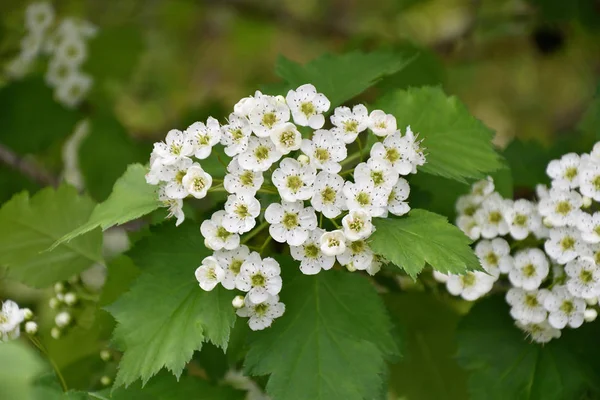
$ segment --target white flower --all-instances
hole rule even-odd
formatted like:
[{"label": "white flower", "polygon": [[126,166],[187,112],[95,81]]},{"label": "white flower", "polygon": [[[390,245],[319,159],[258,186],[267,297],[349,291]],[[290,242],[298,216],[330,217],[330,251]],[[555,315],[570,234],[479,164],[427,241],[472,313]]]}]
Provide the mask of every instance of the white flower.
[{"label": "white flower", "polygon": [[67,327],[65,326],[69,325],[72,320],[71,314],[66,311],[64,311],[59,313],[55,316],[55,323],[57,327],[62,328]]},{"label": "white flower", "polygon": [[320,238],[325,233],[324,229],[316,228],[310,232],[307,240],[301,246],[290,246],[290,253],[295,260],[300,261],[300,270],[303,274],[310,275],[318,274],[321,270],[327,270],[331,269],[335,262],[335,256],[324,255],[320,247]]},{"label": "white flower", "polygon": [[241,153],[247,149],[248,141],[252,131],[248,119],[235,113],[231,113],[229,116],[228,123],[221,127],[221,144],[225,146],[224,151],[228,156],[233,157]]},{"label": "white flower", "polygon": [[571,225],[571,222],[575,222],[575,218],[580,211],[582,204],[582,197],[578,192],[558,189],[554,187],[550,189],[549,196],[543,199],[539,202],[539,213],[550,223],[554,226],[560,226]]},{"label": "white flower", "polygon": [[309,157],[311,161],[318,169],[322,169],[331,173],[337,173],[342,169],[339,163],[347,157],[347,150],[345,144],[340,138],[329,131],[320,129],[314,132],[311,140],[303,139],[301,147],[302,151]]},{"label": "white flower", "polygon": [[76,36],[69,36],[60,41],[55,49],[55,58],[74,66],[80,66],[87,58],[87,46],[83,38]]},{"label": "white flower", "polygon": [[521,240],[525,239],[529,234],[531,232],[535,232],[539,230],[542,224],[541,218],[537,212],[537,208],[534,203],[524,199],[520,199],[513,202],[512,205],[507,205],[504,211],[504,217],[509,229],[510,234],[514,239]]},{"label": "white flower", "polygon": [[330,256],[336,256],[341,254],[345,252],[346,248],[346,239],[343,231],[339,230],[335,230],[331,232],[326,232],[322,234],[319,241],[321,250],[325,255]]},{"label": "white flower", "polygon": [[260,202],[253,196],[247,193],[239,193],[241,194],[229,195],[224,207],[226,212],[222,222],[224,228],[229,232],[242,234],[251,230],[256,224],[256,219],[260,213],[261,209]]},{"label": "white flower", "polygon": [[535,342],[540,343],[547,343],[553,339],[561,337],[561,331],[552,327],[546,320],[540,323],[533,323],[525,324],[519,321],[516,321],[515,325],[528,334]]},{"label": "white flower", "polygon": [[576,223],[577,228],[581,231],[581,237],[585,242],[590,243],[600,243],[600,212],[597,212],[592,215],[585,213],[581,213],[577,216]]},{"label": "white flower", "polygon": [[16,339],[20,334],[20,325],[25,319],[24,310],[20,309],[16,303],[10,300],[6,300],[2,305],[2,308],[0,312],[0,341],[4,342],[9,340]]},{"label": "white flower", "polygon": [[265,212],[265,220],[270,224],[269,228],[269,232],[275,241],[282,243],[286,242],[291,246],[298,246],[304,243],[307,239],[310,231],[316,228],[317,224],[317,218],[314,209],[311,207],[304,208],[302,201],[292,202],[282,201],[282,204],[273,203],[268,206]]},{"label": "white flower", "polygon": [[467,197],[469,201],[462,200],[465,202],[461,208],[469,207],[471,204],[478,205],[482,203],[490,194],[494,192],[495,188],[494,182],[492,178],[488,175],[487,179],[478,181],[473,184],[471,188],[471,193],[467,196],[461,196],[463,197]]},{"label": "white flower", "polygon": [[355,241],[369,237],[373,231],[372,219],[370,215],[362,211],[352,211],[347,215],[343,217],[342,222],[345,237],[350,241]]},{"label": "white flower", "polygon": [[387,114],[381,110],[375,110],[370,113],[368,123],[369,127],[374,134],[378,136],[388,136],[392,134],[397,130],[397,126],[396,119],[393,115]]},{"label": "white flower", "polygon": [[245,303],[245,301],[244,296],[238,295],[234,297],[234,298],[232,301],[232,306],[237,309],[244,307]]},{"label": "white flower", "polygon": [[473,301],[481,297],[486,294],[492,289],[493,285],[497,278],[486,273],[478,271],[470,271],[462,275],[456,275],[452,274],[448,275],[446,282],[446,287],[449,293],[456,296],[460,296],[467,301]]},{"label": "white flower", "polygon": [[396,131],[396,132],[385,138],[383,142],[378,142],[373,145],[370,151],[370,156],[373,158],[379,158],[385,160],[389,165],[389,166],[402,175],[409,175],[413,170],[413,165],[408,156],[407,140],[402,137],[400,131]]},{"label": "white flower", "polygon": [[288,121],[290,117],[290,110],[283,99],[277,97],[262,95],[255,97],[253,106],[248,116],[252,130],[258,137],[265,138],[269,136],[273,128]]},{"label": "white flower", "polygon": [[210,256],[203,259],[202,264],[197,268],[195,272],[195,276],[201,288],[206,291],[210,291],[214,289],[216,285],[222,281],[225,275],[223,268],[219,264],[218,260],[214,256]]},{"label": "white flower", "polygon": [[61,103],[70,108],[76,107],[84,98],[88,93],[94,80],[88,75],[79,72],[69,75],[68,77],[60,86],[56,88],[54,95],[56,100]]},{"label": "white flower", "polygon": [[549,271],[549,263],[543,251],[536,248],[529,248],[518,252],[514,257],[514,267],[509,272],[509,280],[515,287],[519,287],[528,290],[533,290],[537,289],[548,275]]},{"label": "white flower", "polygon": [[483,201],[480,208],[475,213],[474,217],[477,224],[481,229],[481,236],[488,239],[507,234],[509,230],[503,214],[506,207],[507,203],[498,193],[494,192]]},{"label": "white flower", "polygon": [[160,187],[158,193],[158,199],[162,202],[163,206],[168,208],[168,214],[166,218],[176,217],[176,226],[178,226],[184,221],[185,217],[182,207],[183,207],[183,203],[182,199],[175,199],[170,197],[166,195],[164,187]]},{"label": "white flower", "polygon": [[284,158],[281,162],[278,168],[272,173],[272,182],[277,188],[279,193],[283,200],[291,202],[299,200],[306,200],[312,197],[314,192],[313,184],[316,177],[316,170],[312,164],[302,165],[297,160],[290,158]]},{"label": "white flower", "polygon": [[367,108],[364,105],[360,104],[355,106],[351,109],[347,107],[339,107],[335,108],[334,113],[330,118],[332,123],[335,127],[332,131],[333,131],[341,137],[344,143],[351,143],[355,141],[359,133],[368,128],[370,122]]},{"label": "white flower", "polygon": [[205,246],[210,249],[215,250],[219,250],[223,249],[232,250],[239,247],[240,241],[239,235],[228,231],[223,226],[223,220],[226,214],[222,209],[213,214],[210,220],[206,220],[202,222],[200,230],[205,240]]},{"label": "white flower", "polygon": [[417,171],[416,167],[421,166],[425,164],[426,160],[424,153],[424,148],[421,147],[422,140],[417,140],[418,135],[414,135],[410,127],[411,126],[407,126],[405,135],[401,139],[401,147],[405,149],[404,154],[405,158],[410,162],[412,168],[411,173],[416,173]]},{"label": "white flower", "polygon": [[223,185],[226,191],[230,193],[240,194],[241,193],[247,193],[254,196],[264,182],[264,178],[262,172],[258,172],[244,169],[239,165],[237,158],[234,158],[228,165],[227,169],[229,173],[225,175]]},{"label": "white flower", "polygon": [[252,252],[246,259],[242,265],[239,273],[236,278],[236,285],[237,289],[248,293],[246,300],[257,304],[266,301],[270,295],[276,295],[280,292],[282,285],[282,280],[280,276],[281,270],[278,263],[272,258],[261,259],[260,255],[256,252]]},{"label": "white flower", "polygon": [[218,121],[212,117],[208,117],[206,124],[200,122],[196,122],[189,126],[185,131],[186,139],[193,148],[194,150],[194,156],[199,159],[205,159],[211,155],[212,147],[219,143],[221,139],[221,128]]},{"label": "white flower", "polygon": [[250,96],[243,98],[237,102],[234,106],[234,113],[241,116],[248,117],[250,113],[254,107],[258,99],[259,99],[263,96],[260,91],[256,91],[254,96]]},{"label": "white flower", "polygon": [[560,264],[564,264],[576,258],[582,251],[582,246],[579,233],[575,228],[563,227],[561,228],[555,228],[550,230],[549,235],[549,239],[544,243],[544,248],[547,254]]},{"label": "white flower", "polygon": [[574,189],[579,186],[580,157],[574,153],[569,153],[562,156],[560,160],[551,160],[547,167],[546,172],[552,180],[552,186],[560,189],[567,190]]},{"label": "white flower", "polygon": [[224,275],[221,281],[223,287],[229,290],[235,289],[236,283],[236,278],[240,271],[242,263],[249,257],[250,252],[247,246],[243,245],[232,250],[220,250],[215,252],[214,256],[217,260],[219,264],[224,270]]},{"label": "white flower", "polygon": [[163,170],[163,177],[167,179],[164,189],[164,193],[168,196],[175,199],[182,199],[189,195],[186,187],[183,182],[183,179],[186,175],[188,170],[193,164],[192,160],[188,158],[181,158],[174,164],[166,166]]},{"label": "white flower", "polygon": [[334,218],[340,215],[342,210],[346,209],[345,201],[345,197],[342,192],[344,181],[342,177],[336,174],[332,174],[325,171],[322,171],[317,174],[314,186],[314,193],[311,200],[311,203],[315,210],[321,212],[326,218]]},{"label": "white flower", "polygon": [[555,286],[544,300],[544,306],[549,313],[548,321],[555,329],[561,329],[568,325],[572,328],[578,328],[584,323],[584,315],[586,308],[586,304],[584,300],[573,296],[564,286]]},{"label": "white flower", "polygon": [[301,126],[309,126],[313,129],[318,129],[322,127],[325,121],[323,113],[329,110],[330,102],[324,94],[318,93],[315,87],[311,84],[303,84],[295,90],[290,90],[286,96],[286,100],[291,112],[295,123]]},{"label": "white flower", "polygon": [[[184,157],[190,157],[194,152],[194,148],[186,139],[186,134],[176,129],[172,129],[167,133],[164,144],[163,142],[155,143],[152,155],[159,158],[161,163],[165,165],[169,165],[174,164],[179,161]],[[155,163],[151,162],[151,166]]]},{"label": "white flower", "polygon": [[25,325],[25,330],[29,335],[33,335],[37,334],[38,330],[38,326],[36,322],[32,321],[28,321]]},{"label": "white flower", "polygon": [[410,208],[409,203],[405,201],[408,197],[410,192],[410,187],[407,181],[403,178],[399,178],[396,183],[392,188],[387,201],[387,211],[395,215],[400,216],[405,214],[409,212]]},{"label": "white flower", "polygon": [[32,62],[32,60],[27,59],[19,55],[15,58],[7,63],[5,67],[4,71],[9,78],[18,79],[22,78],[29,72]]},{"label": "white flower", "polygon": [[588,299],[600,296],[600,268],[590,257],[582,257],[569,262],[565,267],[565,273],[567,274],[568,278],[566,285],[571,294],[574,296]]},{"label": "white flower", "polygon": [[374,259],[374,253],[368,245],[366,241],[362,240],[347,242],[345,251],[337,256],[337,259],[340,264],[347,267],[350,271],[359,270],[365,270],[370,266]]},{"label": "white flower", "polygon": [[371,263],[367,268],[366,271],[369,275],[373,276],[378,273],[381,269],[382,264],[383,262],[381,258],[379,256],[375,255]]},{"label": "white flower", "polygon": [[478,210],[481,203],[486,197],[481,197],[471,194],[467,195],[463,195],[458,198],[455,207],[456,211],[459,216],[466,216],[473,217],[476,211]]},{"label": "white flower", "polygon": [[359,163],[355,168],[353,175],[356,183],[364,184],[368,183],[372,184],[375,189],[384,193],[388,196],[392,188],[397,182],[399,178],[398,172],[390,168],[388,162],[380,158],[370,158],[367,162]]},{"label": "white flower", "polygon": [[263,138],[250,136],[247,149],[238,156],[238,161],[240,166],[245,169],[255,171],[265,171],[269,169],[273,163],[281,158],[281,153],[276,149],[274,144],[270,138],[266,137]]},{"label": "white flower", "polygon": [[478,242],[475,248],[475,253],[478,257],[481,265],[488,273],[496,277],[501,273],[499,272],[508,273],[512,267],[512,258],[510,255],[510,247],[507,241],[501,238],[496,238],[492,240],[482,240]]},{"label": "white flower", "polygon": [[469,237],[472,241],[479,239],[481,235],[481,227],[477,223],[474,217],[465,215],[461,215],[456,219],[456,224],[462,232]]},{"label": "white flower", "polygon": [[253,331],[262,330],[271,326],[273,320],[282,316],[285,311],[285,305],[279,301],[279,297],[269,295],[265,301],[260,303],[256,303],[246,297],[244,307],[236,311],[237,315],[241,317],[249,317],[248,325]]},{"label": "white flower", "polygon": [[38,2],[29,4],[25,13],[25,24],[28,30],[37,33],[43,33],[50,27],[54,20],[55,15],[54,10],[51,4],[47,2]]},{"label": "white flower", "polygon": [[346,204],[349,210],[360,210],[365,212],[374,217],[382,216],[385,213],[389,194],[376,191],[373,185],[369,183],[364,184],[348,182],[344,183],[343,192],[346,198]]},{"label": "white flower", "polygon": [[76,67],[73,66],[59,59],[54,58],[48,63],[48,67],[45,76],[45,81],[49,86],[54,87],[62,85],[71,75],[76,73]]},{"label": "white flower", "polygon": [[510,313],[513,318],[518,321],[525,324],[532,323],[541,323],[547,318],[547,312],[543,305],[546,297],[549,293],[549,291],[545,289],[530,291],[526,291],[519,288],[510,288],[506,295],[506,300],[511,307]]},{"label": "white flower", "polygon": [[41,49],[44,38],[42,34],[36,33],[30,33],[21,39],[20,48],[21,46],[21,51],[18,57],[25,60],[32,63],[39,53]]},{"label": "white flower", "polygon": [[594,163],[589,163],[585,166],[584,166],[580,172],[580,191],[582,195],[592,198],[596,201],[600,201],[600,164]]},{"label": "white flower", "polygon": [[280,153],[285,155],[290,153],[292,151],[299,150],[302,142],[302,137],[296,126],[294,124],[287,122],[274,127],[271,131],[270,136],[276,148]]},{"label": "white flower", "polygon": [[187,192],[194,197],[198,199],[204,198],[212,184],[212,177],[201,168],[200,164],[194,163],[187,171],[186,175],[182,179],[182,184]]}]

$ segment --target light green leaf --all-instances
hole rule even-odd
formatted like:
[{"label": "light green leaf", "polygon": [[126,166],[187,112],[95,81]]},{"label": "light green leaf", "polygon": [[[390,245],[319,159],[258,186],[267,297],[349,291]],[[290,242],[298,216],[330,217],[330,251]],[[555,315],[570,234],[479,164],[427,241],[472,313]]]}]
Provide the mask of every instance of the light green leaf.
[{"label": "light green leaf", "polygon": [[78,228],[73,230],[61,237],[53,246],[53,248],[63,243],[68,242],[77,237],[98,227],[100,227],[105,230],[113,226],[122,224],[148,214],[161,206],[156,191],[156,187],[146,183],[145,179],[145,175],[147,171],[145,167],[139,164],[132,164],[127,169],[123,176],[116,181],[111,194],[107,200],[97,205],[94,209],[89,219],[86,223],[78,225]]},{"label": "light green leaf", "polygon": [[552,400],[594,398],[600,393],[600,356],[596,340],[600,334],[600,322],[593,322],[575,330],[565,329],[560,339],[556,339],[545,345],[530,343],[525,334],[517,328],[509,314],[509,308],[503,298],[499,296],[485,299],[476,304],[459,326],[457,335],[458,345],[458,361],[466,369],[470,371],[469,386],[470,398],[476,400],[534,400]]},{"label": "light green leaf", "polygon": [[447,273],[461,274],[467,271],[481,269],[478,260],[469,246],[471,242],[457,227],[449,223],[445,217],[425,210],[412,209],[407,216],[399,218],[373,219],[377,230],[370,238],[370,245],[372,250],[406,271],[411,277],[416,278],[427,263],[440,272]]},{"label": "light green leaf", "polygon": [[131,259],[143,271],[129,291],[107,309],[118,322],[114,333],[116,341],[124,351],[116,381],[116,386],[129,385],[140,377],[144,383],[164,366],[179,376],[195,350],[200,350],[203,342],[209,340],[223,349],[227,346],[230,330],[235,320],[235,314],[230,302],[235,295],[219,287],[210,292],[205,292],[199,287],[194,275],[195,270],[210,252],[203,247],[203,239],[197,226],[193,224],[185,224],[177,228],[170,224],[151,229],[152,235],[139,241],[130,252]]},{"label": "light green leaf", "polygon": [[[329,271],[315,276],[297,275],[293,280],[286,277],[280,300],[286,304],[285,315],[274,322],[272,327],[256,334],[256,340],[251,343],[245,362],[245,369],[252,375],[271,374],[266,389],[271,397],[278,400],[295,399],[327,400],[334,399],[357,400],[371,398],[382,386],[382,374],[385,368],[385,359],[399,353],[391,333],[391,325],[380,298],[371,284],[363,276],[336,271]],[[283,265],[283,269],[294,267]]]},{"label": "light green leaf", "polygon": [[6,343],[0,343],[0,394],[3,399],[15,399],[30,400],[34,398],[33,384],[35,380],[40,374],[46,370],[46,367],[34,349],[19,341],[14,341]]},{"label": "light green leaf", "polygon": [[70,243],[58,245],[52,251],[44,252],[51,244],[68,232],[83,224],[88,218],[94,206],[93,200],[86,196],[79,196],[75,188],[65,185],[57,189],[47,188],[39,192],[31,198],[24,192],[15,196],[0,209],[0,265],[8,267],[10,276],[30,286],[39,287],[48,286],[59,280],[65,280],[101,260],[102,234],[98,231],[80,237]]},{"label": "light green leaf", "polygon": [[493,132],[470,114],[466,108],[456,97],[447,97],[441,89],[433,87],[423,87],[393,92],[381,98],[374,106],[394,115],[397,119],[398,127],[403,133],[409,124],[413,132],[424,140],[422,144],[426,149],[427,163],[419,168],[421,171],[465,182],[468,178],[477,179],[485,178],[487,174],[502,167],[501,157],[494,151],[492,144]]},{"label": "light green leaf", "polygon": [[354,52],[339,55],[333,54],[326,54],[304,65],[296,63],[282,56],[277,60],[276,73],[288,83],[290,87],[295,88],[303,84],[312,83],[318,91],[326,95],[329,99],[333,108],[351,99],[377,83],[382,77],[396,73],[411,62],[412,58],[403,53],[382,51],[368,53]]},{"label": "light green leaf", "polygon": [[460,317],[457,312],[438,300],[429,293],[414,293],[388,294],[385,299],[393,321],[405,329],[405,338],[406,342],[403,350],[404,356],[400,362],[392,365],[390,375],[390,384],[394,393],[397,397],[412,400],[467,399],[466,373],[458,365],[454,357],[456,349],[455,336],[456,327]]}]

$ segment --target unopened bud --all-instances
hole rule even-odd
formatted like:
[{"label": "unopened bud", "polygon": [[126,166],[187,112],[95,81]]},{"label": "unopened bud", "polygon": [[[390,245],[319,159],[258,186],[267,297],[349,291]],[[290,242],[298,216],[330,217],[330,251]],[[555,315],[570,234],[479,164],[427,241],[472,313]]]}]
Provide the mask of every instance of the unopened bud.
[{"label": "unopened bud", "polygon": [[348,264],[347,263],[346,267],[349,272],[353,272],[357,270],[356,269],[353,264],[352,262]]},{"label": "unopened bud", "polygon": [[100,352],[100,358],[105,362],[110,360],[111,359],[111,355],[110,351],[105,349]]},{"label": "unopened bud", "polygon": [[52,309],[57,309],[59,307],[60,301],[56,298],[54,297],[49,300],[49,307]]},{"label": "unopened bud", "polygon": [[57,339],[59,339],[61,336],[61,330],[57,327],[53,327],[50,332],[52,338]]},{"label": "unopened bud", "polygon": [[302,165],[307,165],[310,161],[309,157],[303,154],[302,154],[298,156],[297,161]]},{"label": "unopened bud", "polygon": [[553,226],[553,225],[550,221],[548,217],[546,217],[542,219],[544,226],[548,228],[552,228]]},{"label": "unopened bud", "polygon": [[584,196],[582,199],[582,204],[583,208],[587,208],[591,206],[592,204],[592,199],[589,197]]},{"label": "unopened bud", "polygon": [[33,317],[33,313],[29,308],[25,308],[21,311],[23,311],[24,319],[27,321],[32,319]]},{"label": "unopened bud", "polygon": [[586,309],[584,312],[584,317],[585,321],[590,322],[594,321],[597,317],[598,316],[598,312],[595,309],[591,308],[590,309]]},{"label": "unopened bud", "polygon": [[244,307],[245,301],[244,302],[244,297],[240,295],[237,296],[233,298],[235,299],[232,300],[232,304],[234,308],[238,309]]},{"label": "unopened bud", "polygon": [[110,377],[106,376],[102,376],[100,380],[101,384],[104,386],[108,386],[110,385],[112,381]]},{"label": "unopened bud", "polygon": [[588,305],[593,306],[597,304],[598,304],[598,297],[591,297],[593,298],[585,299],[585,300]]},{"label": "unopened bud", "polygon": [[36,334],[38,330],[38,324],[32,321],[28,321],[25,325],[25,331],[30,335],[34,335]]},{"label": "unopened bud", "polygon": [[78,300],[76,294],[72,292],[69,292],[64,295],[64,301],[67,305],[71,306],[75,304],[77,301]]},{"label": "unopened bud", "polygon": [[54,289],[55,293],[62,293],[65,289],[64,284],[61,282],[57,282],[56,284],[55,282]]},{"label": "unopened bud", "polygon": [[64,294],[62,293],[58,293],[57,292],[56,297],[60,302],[64,302]]},{"label": "unopened bud", "polygon": [[71,321],[71,316],[68,312],[64,311],[56,315],[55,319],[55,323],[57,327],[62,328],[68,325]]}]

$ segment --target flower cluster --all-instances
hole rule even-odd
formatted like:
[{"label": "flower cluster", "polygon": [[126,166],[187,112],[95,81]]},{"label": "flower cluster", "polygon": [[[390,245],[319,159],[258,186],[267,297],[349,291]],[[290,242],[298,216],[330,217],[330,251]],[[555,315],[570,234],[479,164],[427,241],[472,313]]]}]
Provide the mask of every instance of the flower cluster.
[{"label": "flower cluster", "polygon": [[[408,182],[400,176],[416,173],[416,168],[426,161],[419,141],[408,126],[403,134],[397,129],[395,117],[377,109],[369,113],[364,105],[335,108],[330,118],[332,126],[325,130],[325,114],[330,108],[330,101],[310,83],[288,92],[286,97],[265,95],[259,92],[238,102],[224,125],[211,117],[205,122],[195,122],[184,131],[170,130],[164,142],[156,143],[150,159],[150,169],[146,177],[148,183],[159,185],[158,195],[179,225],[183,220],[182,200],[187,197],[202,198],[212,191],[225,191],[229,194],[223,208],[200,224],[206,246],[214,251],[195,272],[203,290],[212,290],[219,282],[225,289],[236,289],[246,293],[245,298],[233,299],[239,316],[249,317],[249,325],[253,330],[263,329],[284,312],[284,305],[277,299],[282,287],[279,264],[272,258],[262,258],[260,254],[269,241],[255,251],[243,244],[268,225],[268,239],[287,244],[302,273],[310,275],[331,269],[337,262],[351,271],[364,270],[373,275],[380,269],[380,262],[366,242],[373,230],[372,218],[406,214],[410,208],[406,201],[410,190]],[[202,168],[202,161],[211,155],[213,146],[223,144],[225,154],[231,158],[223,181],[214,179]],[[363,161],[361,133],[371,145],[369,158]],[[348,149],[355,141],[357,151],[349,156]],[[264,221],[257,226],[257,220],[264,209]],[[327,231],[323,219],[335,229]],[[269,204],[263,209],[260,199]],[[369,129],[374,136],[366,136]]]},{"label": "flower cluster", "polygon": [[471,301],[488,293],[502,274],[506,274],[510,286],[505,299],[511,307],[511,316],[516,320],[516,324],[536,341],[544,343],[560,336],[560,330],[566,327],[575,328],[598,317],[596,307],[600,293],[600,212],[596,211],[600,200],[600,143],[597,143],[590,154],[579,155],[571,153],[549,163],[546,171],[551,180],[551,188],[539,184],[537,188],[537,202],[520,199],[515,201],[504,199],[495,191],[491,179],[475,183],[470,194],[457,200],[457,224],[472,240],[478,240],[475,251],[485,272],[475,271],[462,276],[435,274],[437,279],[445,282],[449,292]]},{"label": "flower cluster", "polygon": [[37,333],[37,324],[31,320],[33,317],[33,313],[27,308],[21,308],[13,301],[7,300],[2,303],[2,306],[0,312],[0,342],[4,342],[18,338],[20,336],[21,328],[21,324],[26,321],[25,326],[26,332],[33,335],[33,334]]},{"label": "flower cluster", "polygon": [[21,50],[18,56],[7,65],[6,73],[13,78],[20,78],[26,74],[41,53],[49,56],[48,66],[45,78],[47,84],[54,89],[54,95],[56,100],[68,107],[75,107],[83,100],[91,88],[93,81],[91,76],[81,71],[81,67],[87,57],[87,40],[95,36],[97,32],[97,28],[89,22],[73,18],[64,18],[58,24],[55,20],[55,11],[48,2],[32,3],[27,8],[25,14],[25,24],[27,32],[21,42]]}]

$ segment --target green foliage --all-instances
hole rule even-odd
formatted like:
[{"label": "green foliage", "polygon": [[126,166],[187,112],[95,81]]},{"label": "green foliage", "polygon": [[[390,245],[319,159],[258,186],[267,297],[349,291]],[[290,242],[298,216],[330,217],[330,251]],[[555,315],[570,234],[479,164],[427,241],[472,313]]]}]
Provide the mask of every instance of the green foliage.
[{"label": "green foliage", "polygon": [[405,329],[405,344],[403,350],[404,357],[400,362],[391,366],[390,383],[394,392],[398,397],[417,400],[462,399],[467,399],[466,373],[458,365],[454,357],[456,349],[455,332],[460,317],[456,311],[427,293],[388,294],[385,299],[393,321]]},{"label": "green foliage", "polygon": [[109,195],[115,182],[126,170],[129,164],[146,161],[151,150],[151,146],[143,145],[134,141],[119,121],[112,116],[102,114],[89,119],[90,132],[84,139],[79,150],[79,166],[83,175],[86,188],[93,197],[99,201],[105,200]]},{"label": "green foliage", "polygon": [[53,246],[57,246],[63,243],[68,242],[77,237],[96,228],[100,227],[105,230],[113,226],[122,224],[148,214],[161,206],[156,194],[156,189],[154,186],[147,184],[144,177],[147,171],[145,167],[139,164],[132,164],[127,169],[123,176],[116,181],[111,194],[107,200],[97,205],[94,209],[88,221],[60,238]]},{"label": "green foliage", "polygon": [[203,239],[197,227],[185,224],[177,228],[169,223],[152,230],[152,235],[139,241],[130,253],[132,260],[143,271],[129,291],[107,309],[118,322],[114,335],[116,341],[124,352],[115,383],[117,387],[130,384],[139,378],[145,383],[164,366],[179,376],[195,350],[200,350],[204,341],[208,340],[226,350],[230,331],[235,319],[234,310],[231,305],[232,294],[219,287],[210,292],[206,292],[199,288],[194,275],[195,270],[209,253],[203,246]]},{"label": "green foliage", "polygon": [[6,166],[0,165],[0,188],[3,188],[0,192],[0,204],[7,201],[15,194],[22,191],[34,192],[39,189],[39,186],[28,177]]},{"label": "green foliage", "polygon": [[85,196],[79,196],[75,188],[65,185],[57,189],[47,188],[39,192],[31,198],[24,192],[15,196],[0,209],[0,265],[8,266],[10,276],[30,286],[39,287],[48,286],[59,280],[65,280],[101,260],[102,233],[98,231],[91,232],[68,243],[60,244],[48,252],[44,252],[53,243],[67,233],[79,226],[87,220],[94,206],[93,201]]},{"label": "green foliage", "polygon": [[0,130],[0,143],[19,154],[36,153],[44,151],[54,143],[67,137],[73,130],[76,123],[81,116],[77,111],[69,110],[56,102],[53,98],[52,91],[41,78],[29,78],[21,81],[14,82],[0,89],[0,118],[2,122]]},{"label": "green foliage", "polygon": [[409,124],[413,132],[425,141],[421,144],[426,148],[427,162],[420,170],[424,172],[465,182],[469,179],[481,179],[491,172],[502,168],[501,158],[494,150],[491,142],[493,135],[492,131],[471,115],[463,104],[456,97],[447,97],[441,89],[432,87],[424,87],[392,92],[375,103],[375,107],[392,114],[396,117],[399,129],[403,132]]},{"label": "green foliage", "polygon": [[472,399],[549,400],[588,398],[593,397],[582,397],[585,392],[592,391],[598,394],[600,378],[598,361],[599,351],[594,344],[599,334],[600,323],[587,324],[575,331],[564,330],[561,338],[544,345],[529,343],[522,332],[514,326],[514,322],[509,314],[509,307],[502,297],[492,297],[477,303],[459,326],[457,335],[458,345],[458,361],[466,369],[470,371],[469,390]]},{"label": "green foliage", "polygon": [[34,398],[33,383],[39,374],[40,374],[47,368],[44,364],[33,348],[29,347],[18,341],[0,344],[0,393],[4,399],[16,399],[29,400]]},{"label": "green foliage", "polygon": [[357,51],[340,55],[330,54],[324,55],[304,65],[296,63],[282,56],[278,60],[276,67],[276,73],[285,80],[289,87],[295,88],[303,84],[310,83],[314,85],[318,91],[326,95],[329,99],[333,108],[351,99],[377,83],[382,77],[396,73],[410,63],[412,58],[403,53],[382,51],[367,53]]},{"label": "green foliage", "polygon": [[[298,275],[293,279],[286,277],[284,289],[281,294],[281,301],[286,304],[286,311],[283,317],[275,321],[272,327],[255,335],[256,339],[251,344],[245,362],[246,371],[254,375],[270,374],[266,392],[276,400],[297,399],[336,399],[357,400],[370,398],[381,389],[385,360],[399,353],[391,333],[391,325],[380,298],[371,284],[363,276],[336,271],[328,271],[315,276]],[[291,265],[282,265],[282,269],[295,268]]]},{"label": "green foliage", "polygon": [[451,224],[443,216],[424,210],[412,209],[407,216],[399,218],[377,218],[373,220],[377,230],[370,238],[370,245],[374,252],[382,256],[404,270],[414,279],[421,271],[427,263],[440,272],[460,274],[470,270],[480,269],[478,260],[469,246],[471,242],[457,227]]}]

